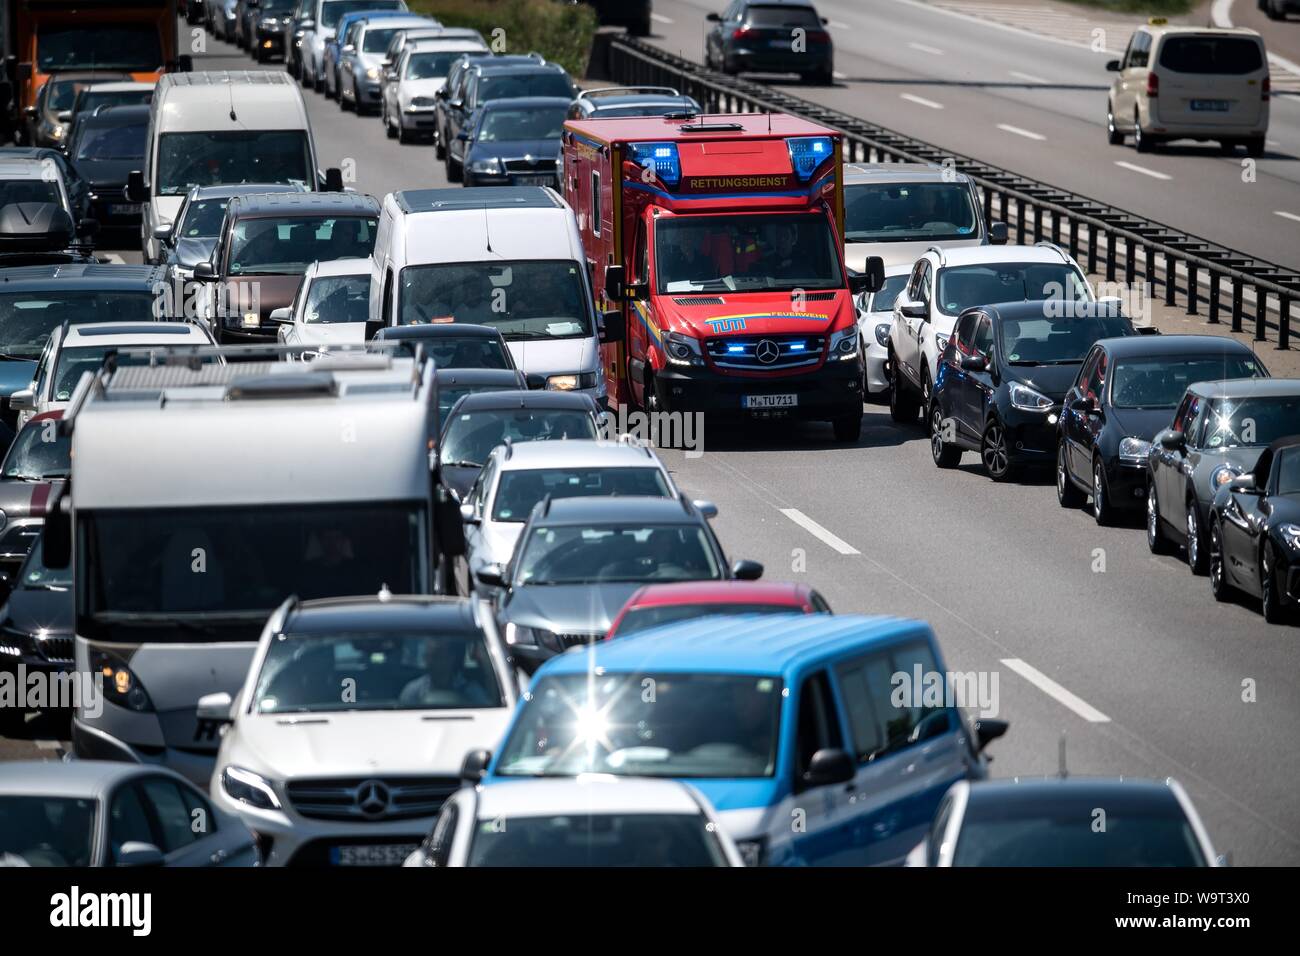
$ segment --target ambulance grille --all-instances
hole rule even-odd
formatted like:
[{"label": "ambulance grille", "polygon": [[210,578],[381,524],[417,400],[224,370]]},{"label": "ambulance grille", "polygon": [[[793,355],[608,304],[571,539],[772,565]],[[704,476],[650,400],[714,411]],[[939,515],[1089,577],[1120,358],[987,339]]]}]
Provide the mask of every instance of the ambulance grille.
[{"label": "ambulance grille", "polygon": [[719,297],[707,296],[702,296],[698,297],[693,297],[675,298],[674,301],[677,305],[688,306],[723,305],[723,299]]}]

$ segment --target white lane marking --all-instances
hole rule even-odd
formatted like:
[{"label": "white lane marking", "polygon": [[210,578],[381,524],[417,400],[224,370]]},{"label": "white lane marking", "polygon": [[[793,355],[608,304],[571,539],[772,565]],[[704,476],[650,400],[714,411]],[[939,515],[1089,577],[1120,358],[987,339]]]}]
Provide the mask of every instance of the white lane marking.
[{"label": "white lane marking", "polygon": [[1224,28],[1233,28],[1233,23],[1231,17],[1231,8],[1233,4],[1233,0],[1214,0],[1210,13],[1213,26]]},{"label": "white lane marking", "polygon": [[1166,174],[1124,161],[1115,161],[1115,165],[1142,174],[1161,180],[1170,180],[1172,177]]},{"label": "white lane marking", "polygon": [[105,262],[113,264],[124,264],[124,259],[118,253],[105,253],[101,256]]},{"label": "white lane marking", "polygon": [[1294,221],[1300,222],[1300,215],[1284,211],[1277,210],[1279,211],[1275,211],[1275,215]]},{"label": "white lane marking", "polygon": [[1024,80],[1031,83],[1042,84],[1048,84],[1050,81],[1032,74],[1016,71],[1009,71],[1009,75],[1016,78]]},{"label": "white lane marking", "polygon": [[937,102],[907,93],[902,93],[899,98],[933,109],[944,109],[943,105]]},{"label": "white lane marking", "polygon": [[835,20],[829,20],[827,24],[829,27],[839,30],[844,30],[851,29],[850,24]]},{"label": "white lane marking", "polygon": [[1036,141],[1042,141],[1046,139],[1044,135],[1006,124],[997,124],[997,128],[1006,132]]},{"label": "white lane marking", "polygon": [[672,24],[675,22],[672,18],[656,13],[651,12],[651,18],[656,22],[667,24]]},{"label": "white lane marking", "polygon": [[48,751],[57,751],[62,748],[62,744],[56,740],[37,740],[35,743],[38,749]]},{"label": "white lane marking", "polygon": [[851,546],[797,509],[789,508],[782,508],[781,513],[825,543],[842,555],[856,555],[861,553]]},{"label": "white lane marking", "polygon": [[1097,723],[1108,723],[1111,719],[1087,703],[1044,674],[1022,660],[1015,658],[1001,659],[1002,664],[1014,671],[1031,683],[1088,722]]},{"label": "white lane marking", "polygon": [[1036,32],[1019,27],[941,7],[937,7],[924,0],[893,0],[896,2],[933,13],[949,16],[982,26],[1015,34],[1041,41],[1056,43],[1102,55],[1107,54],[1117,54],[1123,51],[1107,49],[1102,51],[1093,50],[1091,44]]},{"label": "white lane marking", "polygon": [[914,42],[909,42],[908,45],[911,48],[930,55],[939,56],[944,56],[944,51],[934,47]]}]

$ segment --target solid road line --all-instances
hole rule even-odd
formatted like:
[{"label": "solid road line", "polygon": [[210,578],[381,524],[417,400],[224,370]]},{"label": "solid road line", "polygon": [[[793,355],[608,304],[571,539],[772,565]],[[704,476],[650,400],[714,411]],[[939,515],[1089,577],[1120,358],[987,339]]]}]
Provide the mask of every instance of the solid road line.
[{"label": "solid road line", "polygon": [[781,508],[781,513],[825,543],[842,555],[856,555],[861,553],[857,549],[851,546],[797,509],[789,508]]},{"label": "solid road line", "polygon": [[1020,675],[1048,695],[1085,720],[1092,723],[1108,723],[1111,719],[1035,668],[1018,658],[1001,659],[1002,664]]}]

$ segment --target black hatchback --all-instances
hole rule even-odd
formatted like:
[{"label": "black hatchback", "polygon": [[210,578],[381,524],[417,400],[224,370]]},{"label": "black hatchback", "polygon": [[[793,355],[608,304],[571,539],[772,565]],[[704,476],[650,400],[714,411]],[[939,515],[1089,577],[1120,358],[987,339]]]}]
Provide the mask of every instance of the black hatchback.
[{"label": "black hatchback", "polygon": [[708,14],[709,27],[705,39],[705,66],[729,74],[742,72],[797,73],[806,81],[826,85],[833,84],[833,45],[826,27],[827,22],[807,0],[734,0],[723,12]]},{"label": "black hatchback", "polygon": [[940,468],[956,468],[964,450],[977,451],[989,475],[998,482],[1010,479],[1020,465],[1051,462],[1057,446],[1056,430],[1063,400],[1094,343],[1101,339],[1137,335],[1136,327],[1113,304],[1069,300],[1009,303],[968,309],[959,316],[952,336],[940,355],[929,414],[933,460]]}]

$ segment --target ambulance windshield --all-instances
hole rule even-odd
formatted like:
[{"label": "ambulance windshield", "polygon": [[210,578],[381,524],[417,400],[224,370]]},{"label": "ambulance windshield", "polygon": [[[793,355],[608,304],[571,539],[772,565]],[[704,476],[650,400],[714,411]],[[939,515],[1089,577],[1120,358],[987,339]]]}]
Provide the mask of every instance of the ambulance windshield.
[{"label": "ambulance windshield", "polygon": [[658,221],[655,232],[657,290],[661,294],[705,291],[728,292],[841,288],[844,283],[834,235],[827,217],[819,213],[793,214],[685,216]]}]

